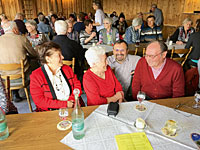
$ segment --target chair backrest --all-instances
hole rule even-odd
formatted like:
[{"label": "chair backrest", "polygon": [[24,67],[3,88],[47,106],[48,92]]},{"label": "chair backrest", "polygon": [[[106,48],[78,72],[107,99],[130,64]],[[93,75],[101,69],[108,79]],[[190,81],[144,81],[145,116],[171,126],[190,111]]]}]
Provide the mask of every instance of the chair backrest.
[{"label": "chair backrest", "polygon": [[20,64],[0,64],[0,70],[9,71],[20,69],[21,69],[21,73],[17,74],[2,75],[1,77],[6,80],[7,76],[9,76],[10,80],[14,80],[17,79],[22,78],[22,84],[25,85],[25,76],[24,72],[25,74],[24,64],[24,60],[22,59]]},{"label": "chair backrest", "polygon": [[75,63],[75,58],[73,57],[71,61],[67,60],[63,60],[63,64],[70,66],[71,66],[71,67],[74,73]]},{"label": "chair backrest", "polygon": [[[8,76],[7,75],[4,81],[3,79],[3,82],[5,86],[5,90],[7,94],[7,98],[10,102],[10,77]],[[1,74],[0,77],[1,79]]]},{"label": "chair backrest", "polygon": [[[172,48],[171,57],[170,58],[180,63],[181,63],[182,67],[183,66],[189,55],[192,50],[192,47],[189,48],[191,49],[175,49],[174,47]],[[183,54],[183,56],[181,57],[175,57],[174,59],[174,54]]]},{"label": "chair backrest", "polygon": [[143,48],[143,57],[144,57],[146,52],[146,48]]}]

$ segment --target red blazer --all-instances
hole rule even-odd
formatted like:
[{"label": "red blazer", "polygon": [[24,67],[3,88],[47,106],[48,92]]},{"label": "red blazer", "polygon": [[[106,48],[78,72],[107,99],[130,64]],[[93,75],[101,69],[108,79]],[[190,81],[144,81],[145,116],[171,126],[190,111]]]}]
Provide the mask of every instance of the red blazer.
[{"label": "red blazer", "polygon": [[[57,98],[55,92],[47,74],[44,68],[44,66],[43,66],[33,71],[30,77],[30,91],[32,98],[35,103],[37,108],[36,111],[44,111],[53,109],[57,109],[63,107],[67,107],[67,101],[63,101],[57,100]],[[80,81],[77,78],[70,67],[66,65],[63,65],[61,69],[61,71],[69,86],[70,90],[70,96],[68,100],[74,100],[73,90],[77,87],[80,91],[80,95],[82,94],[81,85]]]}]

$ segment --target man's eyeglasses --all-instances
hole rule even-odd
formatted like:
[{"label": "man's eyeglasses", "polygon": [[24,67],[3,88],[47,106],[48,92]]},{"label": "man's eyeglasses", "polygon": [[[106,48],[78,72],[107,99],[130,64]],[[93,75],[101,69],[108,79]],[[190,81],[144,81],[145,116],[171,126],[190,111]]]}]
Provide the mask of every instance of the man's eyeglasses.
[{"label": "man's eyeglasses", "polygon": [[127,50],[121,49],[113,49],[117,52],[121,51],[119,52],[125,52]]},{"label": "man's eyeglasses", "polygon": [[154,59],[155,57],[163,53],[164,52],[161,52],[155,55],[150,55],[146,54],[143,56],[148,57]]}]

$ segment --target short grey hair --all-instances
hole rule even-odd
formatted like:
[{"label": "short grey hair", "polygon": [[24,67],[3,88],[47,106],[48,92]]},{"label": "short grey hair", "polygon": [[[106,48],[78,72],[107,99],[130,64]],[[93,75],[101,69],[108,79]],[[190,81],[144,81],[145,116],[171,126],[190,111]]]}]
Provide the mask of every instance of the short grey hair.
[{"label": "short grey hair", "polygon": [[90,47],[85,53],[85,57],[90,67],[93,67],[94,64],[100,62],[101,60],[101,56],[105,55],[105,49],[103,47],[97,46],[92,46],[94,47]]},{"label": "short grey hair", "polygon": [[13,29],[16,28],[18,29],[17,24],[13,21],[10,21],[6,22],[6,23],[2,25],[2,27],[5,33],[9,32],[13,32]]},{"label": "short grey hair", "polygon": [[110,22],[108,23],[112,25],[112,21],[113,22],[111,18],[110,17],[106,17],[105,19],[104,17],[103,23],[105,21]]},{"label": "short grey hair", "polygon": [[156,4],[152,4],[151,7],[153,8],[157,8],[157,5]]},{"label": "short grey hair", "polygon": [[193,23],[193,21],[189,18],[188,18],[184,19],[184,21],[182,23],[182,25],[189,23],[187,22],[191,22],[192,25]]},{"label": "short grey hair", "polygon": [[44,22],[45,16],[41,14],[38,16],[38,19],[41,23],[41,21]]},{"label": "short grey hair", "polygon": [[132,23],[132,27],[135,27],[139,25],[142,25],[142,19],[140,18],[136,18],[134,19],[133,19]]},{"label": "short grey hair", "polygon": [[65,21],[68,25],[69,23],[73,24],[74,23],[70,20],[65,20]]},{"label": "short grey hair", "polygon": [[17,13],[15,17],[15,19],[23,19],[24,17],[25,16],[21,13]]},{"label": "short grey hair", "polygon": [[68,26],[66,22],[62,20],[59,20],[55,22],[55,30],[58,35],[64,35],[68,32],[67,31]]},{"label": "short grey hair", "polygon": [[36,30],[37,28],[37,23],[33,20],[27,20],[25,24],[25,25],[30,24],[30,25],[35,27]]}]

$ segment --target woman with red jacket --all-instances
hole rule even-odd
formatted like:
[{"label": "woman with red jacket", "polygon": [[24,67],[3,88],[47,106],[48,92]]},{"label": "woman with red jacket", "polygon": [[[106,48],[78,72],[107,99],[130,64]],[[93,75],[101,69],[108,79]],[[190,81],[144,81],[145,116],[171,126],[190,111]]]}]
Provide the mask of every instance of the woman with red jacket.
[{"label": "woman with red jacket", "polygon": [[[69,107],[69,108],[73,107],[74,101],[73,89],[77,88],[80,90],[80,96],[82,92],[81,89],[81,84],[72,70],[69,66],[63,65],[62,60],[63,60],[63,56],[62,56],[60,47],[56,43],[50,42],[46,42],[38,48],[38,52],[40,60],[42,66],[34,71],[32,73],[30,77],[30,92],[34,102],[35,102],[37,108],[36,111],[44,111],[56,109],[63,107]],[[83,104],[83,101],[79,102]]]}]

